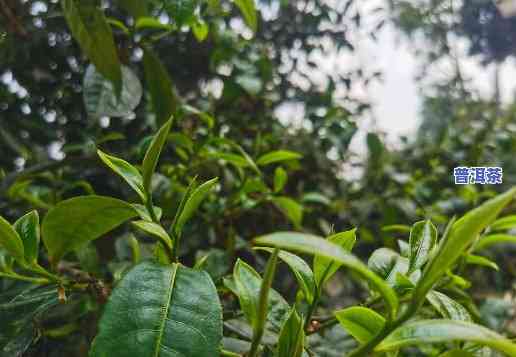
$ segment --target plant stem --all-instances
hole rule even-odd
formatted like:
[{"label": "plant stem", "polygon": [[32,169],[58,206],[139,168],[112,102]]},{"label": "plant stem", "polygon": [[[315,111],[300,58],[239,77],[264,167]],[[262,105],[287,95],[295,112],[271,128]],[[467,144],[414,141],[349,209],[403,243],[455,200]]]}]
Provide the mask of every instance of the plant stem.
[{"label": "plant stem", "polygon": [[304,327],[305,331],[308,331],[310,324],[312,316],[316,308],[319,301],[320,296],[320,292],[316,287],[316,291],[314,297],[314,298],[308,309],[304,324]]},{"label": "plant stem", "polygon": [[16,273],[12,272],[13,273],[6,273],[0,272],[0,278],[5,278],[23,281],[30,282],[36,284],[42,285],[49,284],[51,280],[41,278],[37,278],[26,276],[20,275]]},{"label": "plant stem", "polygon": [[267,311],[269,300],[269,293],[273,279],[275,274],[279,250],[277,247],[273,252],[268,261],[265,270],[260,290],[257,313],[257,317],[253,327],[253,336],[250,350],[247,357],[256,357],[258,352],[259,346],[264,333]]}]

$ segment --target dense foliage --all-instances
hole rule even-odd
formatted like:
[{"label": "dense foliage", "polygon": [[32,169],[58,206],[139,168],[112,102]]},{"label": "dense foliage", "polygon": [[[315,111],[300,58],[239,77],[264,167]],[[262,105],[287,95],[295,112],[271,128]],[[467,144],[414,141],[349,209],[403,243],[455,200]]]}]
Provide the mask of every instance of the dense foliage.
[{"label": "dense foliage", "polygon": [[[404,355],[456,356],[516,355],[510,312],[500,318],[487,310],[494,304],[477,306],[483,273],[496,280],[491,289],[508,292],[516,274],[509,246],[515,243],[516,217],[513,208],[516,140],[513,107],[502,107],[496,98],[484,101],[469,89],[458,64],[453,78],[438,83],[438,91],[426,95],[423,123],[417,138],[392,151],[382,141],[381,133],[367,134],[367,155],[360,180],[342,180],[343,168],[351,166],[348,146],[369,106],[353,89],[365,87],[380,74],[361,67],[327,72],[315,63],[322,57],[354,53],[353,34],[373,37],[389,17],[412,37],[420,31],[438,46],[426,49],[428,63],[454,55],[448,46],[448,33],[461,34],[454,21],[465,26],[474,20],[462,15],[448,24],[449,9],[433,2],[427,13],[417,14],[404,2],[372,11],[387,18],[371,25],[363,23],[363,8],[353,0],[329,4],[324,1],[266,1],[238,0],[175,1],[93,0],[28,1],[0,0],[0,64],[2,71],[0,86],[0,178],[0,356],[271,356]],[[491,188],[467,186],[458,191],[450,179],[453,166],[479,166],[487,162],[504,167],[505,192],[497,195]],[[302,120],[278,121],[278,111],[292,112],[302,106]]]}]

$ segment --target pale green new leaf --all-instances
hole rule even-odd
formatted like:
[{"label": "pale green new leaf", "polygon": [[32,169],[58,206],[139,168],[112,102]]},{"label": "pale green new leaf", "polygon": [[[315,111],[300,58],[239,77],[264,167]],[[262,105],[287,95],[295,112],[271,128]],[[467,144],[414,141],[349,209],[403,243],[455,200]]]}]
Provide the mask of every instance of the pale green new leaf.
[{"label": "pale green new leaf", "polygon": [[151,142],[147,150],[142,164],[143,182],[143,186],[145,191],[150,193],[152,176],[154,172],[162,150],[167,140],[168,135],[172,124],[172,119],[169,119],[159,130]]},{"label": "pale green new leaf", "polygon": [[[319,255],[315,255],[313,262],[314,276],[316,284],[319,289],[320,290],[325,282],[330,279],[341,266],[342,264],[334,260]],[[327,241],[338,245],[348,252],[350,253],[356,241],[356,229],[355,229],[334,234],[328,237]]]},{"label": "pale green new leaf", "polygon": [[[147,221],[152,222],[153,220],[150,214],[150,213],[145,205],[139,204],[133,203],[135,204],[132,204],[133,208],[137,211],[141,219]],[[163,217],[162,216],[163,213],[161,208],[157,206],[154,206],[153,208],[157,219],[159,220]]]},{"label": "pale green new leaf", "polygon": [[426,266],[422,276],[417,285],[414,293],[413,298],[416,303],[422,302],[426,294],[443,274],[448,270],[463,253],[464,251],[478,236],[496,217],[500,212],[513,198],[516,193],[516,187],[491,199],[469,212],[453,224],[447,237],[441,241],[438,251],[430,262]]},{"label": "pale green new leaf", "polygon": [[187,221],[191,218],[198,208],[206,196],[208,195],[218,182],[218,178],[213,178],[194,189],[190,195],[187,191],[188,196],[184,198],[184,206],[179,208],[177,215],[176,213],[177,218],[173,225],[173,230],[177,236],[182,230]]},{"label": "pale green new leaf", "polygon": [[289,197],[280,196],[278,197],[273,197],[272,200],[274,203],[281,211],[292,223],[296,228],[301,227],[303,216],[303,206]]},{"label": "pale green new leaf", "polygon": [[495,332],[482,326],[467,322],[459,321],[435,319],[437,320],[427,320],[413,321],[406,323],[395,330],[377,346],[376,351],[386,351],[412,345],[436,343],[444,343],[456,341],[469,341],[485,345],[504,353],[509,356],[516,357],[516,345]]},{"label": "pale green new leaf", "polygon": [[265,154],[259,157],[256,162],[258,165],[263,166],[268,165],[274,163],[299,159],[303,156],[298,153],[286,150],[276,150],[278,151],[273,151]]},{"label": "pale green new leaf", "polygon": [[297,312],[295,308],[292,308],[285,322],[282,327],[278,341],[277,350],[275,356],[278,357],[301,357],[303,354],[305,335],[303,321],[301,317]]},{"label": "pale green new leaf", "polygon": [[367,268],[367,266],[356,257],[337,245],[317,236],[308,234],[292,232],[278,232],[253,239],[256,245],[270,246],[284,249],[297,251],[308,254],[315,255],[319,255],[336,261],[346,268],[353,270],[364,279],[370,282],[373,287],[383,296],[389,309],[391,318],[395,316],[398,306],[398,300],[395,292],[383,279]]},{"label": "pale green new leaf", "polygon": [[426,263],[437,240],[437,230],[430,220],[416,222],[411,229],[409,241],[410,248],[409,271],[410,272],[422,267]]},{"label": "pale green new leaf", "polygon": [[434,290],[432,290],[427,294],[426,298],[435,309],[435,310],[441,314],[443,318],[452,320],[461,321],[472,321],[471,317],[469,313],[466,308],[456,301],[444,294]]},{"label": "pale green new leaf", "polygon": [[40,236],[39,214],[35,209],[20,218],[13,224],[13,227],[17,232],[23,243],[25,260],[28,263],[33,265],[37,262],[39,250]]},{"label": "pale green new leaf", "polygon": [[494,270],[499,271],[499,267],[496,263],[489,259],[485,257],[477,255],[469,254],[465,256],[465,260],[466,264],[482,266],[490,268]]},{"label": "pale green new leaf", "polygon": [[[298,256],[288,252],[284,251],[280,251],[278,256],[281,260],[287,264],[293,273],[308,303],[313,303],[314,294],[316,287],[313,273],[309,266],[303,259]],[[255,249],[264,250],[272,254],[273,250],[274,249],[268,248],[259,247]]]},{"label": "pale green new leaf", "polygon": [[96,150],[98,155],[104,163],[116,173],[124,179],[130,186],[140,197],[142,201],[146,201],[146,196],[145,191],[143,185],[143,179],[138,169],[126,161],[117,157],[109,155],[105,153],[100,150]]},{"label": "pale green new leaf", "polygon": [[337,311],[334,313],[341,326],[360,343],[366,343],[379,333],[385,325],[385,318],[373,310],[363,307],[356,306]]},{"label": "pale green new leaf", "polygon": [[237,5],[241,12],[245,20],[246,24],[250,27],[253,32],[257,31],[258,24],[257,17],[257,13],[254,0],[234,0],[235,4]]},{"label": "pale green new leaf", "polygon": [[200,270],[190,269],[179,264],[165,265],[145,261],[129,271],[115,288],[105,308],[99,324],[99,331],[93,342],[89,357],[131,357],[154,356],[211,357],[218,356],[222,338],[222,310],[215,286],[207,273]]},{"label": "pale green new leaf", "polygon": [[166,231],[165,231],[161,225],[151,222],[142,220],[140,221],[136,221],[132,222],[133,225],[143,231],[157,238],[171,250],[173,243],[170,237]]},{"label": "pale green new leaf", "polygon": [[274,192],[276,193],[281,191],[285,186],[287,182],[288,178],[287,172],[280,166],[276,168],[274,175],[274,180],[273,184]]},{"label": "pale green new leaf", "polygon": [[16,231],[7,220],[0,216],[0,248],[2,248],[15,259],[22,263],[24,262],[24,246],[22,240],[19,235]]},{"label": "pale green new leaf", "polygon": [[491,234],[486,236],[481,237],[475,246],[473,250],[477,251],[489,248],[495,245],[502,244],[516,244],[516,235],[502,234]]},{"label": "pale green new leaf", "polygon": [[504,217],[500,218],[493,222],[490,226],[490,230],[493,231],[502,231],[516,228],[516,215],[511,215]]},{"label": "pale green new leaf", "polygon": [[137,211],[128,203],[117,199],[101,196],[92,195],[88,196],[81,196],[62,201],[55,206],[48,212],[43,221],[42,228],[42,238],[51,260],[55,265],[61,258],[66,253],[79,248],[87,243],[100,237],[126,221],[138,215]]}]

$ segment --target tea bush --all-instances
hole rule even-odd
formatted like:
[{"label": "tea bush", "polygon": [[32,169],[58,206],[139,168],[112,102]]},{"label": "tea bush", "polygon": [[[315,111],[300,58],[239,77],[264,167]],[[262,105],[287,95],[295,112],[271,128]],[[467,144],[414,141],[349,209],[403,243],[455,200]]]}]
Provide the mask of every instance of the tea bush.
[{"label": "tea bush", "polygon": [[[459,218],[438,214],[439,223],[426,218],[409,225],[397,218],[422,214],[418,211],[378,218],[377,211],[392,211],[390,206],[372,207],[381,188],[390,199],[402,201],[406,186],[382,187],[382,175],[396,175],[384,168],[387,150],[375,134],[367,136],[370,154],[365,189],[347,192],[349,198],[365,201],[359,228],[341,230],[340,211],[358,208],[333,197],[342,191],[335,177],[339,161],[328,159],[326,152],[334,148],[343,156],[356,128],[349,114],[324,94],[295,89],[307,101],[314,133],[289,133],[271,120],[253,121],[253,116],[268,119],[271,105],[288,96],[288,86],[281,85],[276,93],[265,84],[287,81],[264,53],[271,33],[282,22],[299,21],[298,16],[282,17],[250,41],[238,41],[220,24],[241,17],[250,32],[268,24],[257,16],[253,1],[131,1],[109,2],[62,0],[60,9],[54,2],[47,2],[48,9],[61,13],[89,66],[65,77],[55,99],[35,84],[31,100],[41,91],[44,105],[67,114],[54,124],[55,134],[27,124],[19,133],[11,122],[0,130],[5,145],[26,160],[38,160],[57,138],[65,138],[64,158],[47,161],[17,171],[9,161],[2,185],[4,217],[0,219],[0,356],[89,356],[93,357],[144,356],[282,356],[486,356],[500,354],[516,357],[516,344],[487,323],[470,292],[472,268],[500,271],[498,264],[483,253],[494,247],[515,243],[516,215],[510,215],[516,187],[488,199]],[[215,41],[214,66],[230,61],[234,72],[226,78],[221,101],[191,101],[188,81],[198,74],[170,76],[160,47],[174,35],[173,52],[194,41]],[[343,18],[349,6],[338,12],[317,1],[306,25],[315,37],[324,13]],[[361,239],[370,244],[378,228],[392,239],[378,239],[365,264],[354,244]],[[49,15],[44,21],[66,44],[66,30]],[[81,120],[83,111],[89,121],[113,123],[119,131],[106,132]],[[331,291],[336,281],[344,281],[346,301],[339,301]],[[68,54],[70,43],[55,56],[75,64],[81,57]],[[302,13],[296,3],[282,2],[282,12]],[[7,53],[18,59],[18,45],[9,37]],[[311,37],[287,26],[306,46]],[[7,110],[21,106],[17,97],[10,100]],[[18,36],[25,24],[11,23]],[[288,48],[292,39],[277,39]],[[145,135],[153,125],[158,128],[152,135]],[[77,105],[77,92],[84,102]],[[322,105],[326,114],[317,114]]]}]

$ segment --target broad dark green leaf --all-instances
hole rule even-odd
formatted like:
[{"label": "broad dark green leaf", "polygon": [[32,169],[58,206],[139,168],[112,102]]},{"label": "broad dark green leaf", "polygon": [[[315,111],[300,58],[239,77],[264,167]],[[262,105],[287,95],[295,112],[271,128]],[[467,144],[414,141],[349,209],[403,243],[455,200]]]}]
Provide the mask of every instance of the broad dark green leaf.
[{"label": "broad dark green leaf", "polygon": [[140,221],[135,221],[131,223],[141,230],[157,238],[171,250],[173,243],[169,235],[161,225],[151,222],[142,220]]},{"label": "broad dark green leaf", "polygon": [[276,168],[274,175],[274,180],[273,184],[274,192],[279,192],[283,189],[287,182],[288,178],[287,172],[280,166]]},{"label": "broad dark green leaf", "polygon": [[3,294],[0,294],[0,357],[17,357],[27,355],[26,351],[38,338],[40,334],[38,320],[49,310],[59,304],[56,291],[57,287],[53,285],[44,286],[28,285],[15,285]]},{"label": "broad dark green leaf", "polygon": [[292,250],[314,255],[319,255],[336,261],[345,267],[354,271],[363,278],[371,283],[371,284],[384,298],[389,309],[391,316],[394,317],[398,307],[398,300],[396,294],[393,289],[363,263],[356,257],[339,246],[320,237],[308,234],[289,232],[278,232],[256,238],[253,242],[257,245],[271,246],[283,249]]},{"label": "broad dark green leaf", "polygon": [[466,264],[488,267],[497,271],[499,271],[499,268],[497,264],[491,260],[485,257],[477,255],[469,254],[465,255],[465,260]]},{"label": "broad dark green leaf", "polygon": [[516,215],[511,215],[509,216],[503,217],[496,220],[490,225],[490,230],[495,231],[502,231],[516,228]]},{"label": "broad dark green leaf", "polygon": [[273,151],[265,154],[259,157],[256,162],[258,165],[263,166],[268,165],[274,163],[292,160],[299,159],[303,156],[298,153],[294,152],[285,150],[276,150],[278,151]]},{"label": "broad dark green leaf", "polygon": [[121,94],[122,88],[123,74],[112,32],[110,27],[100,7],[96,5],[93,1],[67,0],[61,0],[61,3],[64,15],[73,36],[77,41],[83,51],[97,69],[100,76],[106,78],[114,89],[114,93]]},{"label": "broad dark green leaf", "polygon": [[151,180],[159,159],[159,157],[163,148],[166,143],[168,136],[172,123],[172,119],[169,119],[159,130],[151,142],[146,153],[142,164],[143,182],[143,186],[146,192],[150,193],[151,187]]},{"label": "broad dark green leaf", "polygon": [[256,32],[258,26],[257,13],[254,0],[234,0],[235,4],[237,5],[241,12],[244,18],[246,23],[253,32]]},{"label": "broad dark green leaf", "polygon": [[0,216],[0,247],[4,249],[7,253],[20,262],[24,263],[24,245],[22,240],[19,235],[16,231],[7,220]]},{"label": "broad dark green leaf", "polygon": [[337,311],[334,313],[341,326],[360,343],[366,343],[381,331],[385,324],[385,318],[373,310],[363,307],[356,306]]},{"label": "broad dark green leaf", "polygon": [[491,234],[486,236],[481,237],[475,246],[474,250],[477,251],[489,248],[495,245],[500,244],[516,244],[516,235],[502,234]]},{"label": "broad dark green leaf", "polygon": [[40,237],[39,215],[37,211],[33,210],[20,218],[14,223],[13,227],[17,232],[23,243],[25,260],[29,264],[33,264],[37,263],[39,249]]},{"label": "broad dark green leaf", "polygon": [[144,52],[143,62],[146,82],[152,102],[152,107],[156,117],[157,123],[161,125],[173,115],[176,111],[178,103],[178,99],[174,91],[173,84],[168,72],[163,64],[153,51],[148,47]]},{"label": "broad dark green leaf", "polygon": [[[315,255],[313,262],[314,276],[317,287],[321,289],[324,283],[334,275],[337,270],[341,267],[341,264],[335,260],[329,259],[323,256]],[[338,233],[326,238],[330,242],[336,244],[343,248],[346,251],[350,253],[356,241],[356,228],[348,231]]]},{"label": "broad dark green leaf", "polygon": [[277,197],[273,197],[272,201],[292,223],[296,228],[301,227],[303,216],[303,206],[289,197],[281,196]]},{"label": "broad dark green leaf", "polygon": [[118,97],[112,83],[105,78],[101,73],[97,71],[95,66],[91,65],[87,68],[83,81],[83,98],[86,109],[89,115],[96,118],[105,116],[110,117],[122,117],[130,115],[140,102],[142,95],[142,88],[138,78],[129,67],[122,66],[122,86],[120,95]]},{"label": "broad dark green leaf", "polygon": [[289,315],[282,327],[279,338],[276,354],[277,357],[301,357],[303,353],[305,336],[303,320],[293,307]]},{"label": "broad dark green leaf", "polygon": [[422,320],[408,322],[395,330],[377,346],[376,351],[385,351],[395,349],[406,346],[429,343],[442,343],[456,341],[470,341],[485,345],[504,353],[512,357],[516,356],[516,345],[495,332],[482,326],[467,322],[448,320]]},{"label": "broad dark green leaf", "polygon": [[432,290],[427,294],[426,298],[437,311],[441,314],[443,318],[452,320],[461,321],[472,321],[471,317],[469,313],[466,308],[456,301],[444,294],[434,290]]},{"label": "broad dark green leaf", "polygon": [[146,195],[143,184],[143,178],[138,169],[126,161],[117,157],[109,155],[105,153],[100,150],[96,150],[98,155],[104,163],[116,173],[124,179],[130,186],[140,197],[142,201],[146,201]]},{"label": "broad dark green leaf", "polygon": [[163,356],[205,357],[218,356],[222,337],[222,311],[216,289],[209,275],[203,271],[187,268],[179,264],[165,265],[149,262],[143,262],[127,273],[123,279],[115,288],[104,310],[99,326],[99,331],[92,345],[89,357],[130,357]]},{"label": "broad dark green leaf", "polygon": [[183,228],[187,221],[191,218],[198,208],[204,199],[217,183],[219,178],[214,178],[198,186],[187,198],[184,205],[181,210],[178,214],[173,228],[176,235],[181,232]]},{"label": "broad dark green leaf", "polygon": [[92,195],[90,196],[81,196],[62,201],[50,210],[44,218],[42,226],[42,238],[52,261],[55,265],[60,260],[63,255],[82,246],[87,243],[98,238],[128,220],[138,215],[136,211],[130,204],[120,200],[108,197]]},{"label": "broad dark green leaf", "polygon": [[416,222],[411,229],[409,241],[410,248],[409,271],[410,272],[422,267],[426,263],[437,240],[437,230],[430,220]]},{"label": "broad dark green leaf", "polygon": [[516,193],[516,187],[491,199],[475,209],[469,212],[453,224],[447,237],[441,241],[439,248],[436,254],[426,266],[422,276],[417,285],[413,297],[415,302],[422,302],[426,294],[438,280],[463,253],[467,246],[471,244],[478,236],[496,217],[500,212],[513,198]]},{"label": "broad dark green leaf", "polygon": [[[303,259],[298,256],[288,252],[284,251],[279,251],[279,258],[287,264],[293,273],[306,299],[309,303],[313,303],[314,294],[316,287],[313,273],[309,266]],[[258,247],[257,249],[266,251],[272,253],[274,249],[268,248]]]}]

